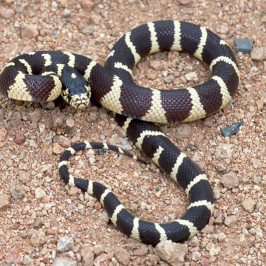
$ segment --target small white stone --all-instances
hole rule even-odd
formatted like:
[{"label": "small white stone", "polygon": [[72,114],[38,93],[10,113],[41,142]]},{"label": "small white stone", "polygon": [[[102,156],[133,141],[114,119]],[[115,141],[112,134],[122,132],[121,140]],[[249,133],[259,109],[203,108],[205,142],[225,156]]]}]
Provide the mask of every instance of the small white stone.
[{"label": "small white stone", "polygon": [[77,262],[69,259],[67,258],[56,258],[56,259],[52,265],[55,266],[77,266]]},{"label": "small white stone", "polygon": [[255,206],[256,206],[256,202],[250,198],[247,198],[242,201],[242,206],[244,210],[250,213],[254,212]]},{"label": "small white stone", "polygon": [[59,6],[57,4],[54,0],[51,4],[51,7],[55,9]]},{"label": "small white stone", "polygon": [[252,60],[261,61],[265,59],[266,57],[266,48],[262,47],[257,47],[253,48],[253,49],[251,53],[251,58]]},{"label": "small white stone", "polygon": [[196,73],[197,72],[190,72],[186,74],[185,73],[185,77],[187,81],[189,81],[196,80],[198,77]]},{"label": "small white stone", "polygon": [[158,244],[154,249],[155,254],[159,255],[160,258],[165,261],[171,265],[180,265],[184,263],[185,259],[186,256],[188,252],[188,248],[187,245],[178,243],[173,243],[172,241],[168,240]]},{"label": "small white stone", "polygon": [[72,128],[74,127],[75,123],[74,119],[72,118],[68,118],[66,121],[66,123],[67,127]]},{"label": "small white stone", "polygon": [[174,80],[174,76],[173,75],[169,75],[164,78],[165,83],[170,83]]},{"label": "small white stone", "polygon": [[74,242],[72,238],[66,237],[63,237],[59,238],[57,245],[57,251],[60,252],[65,252],[70,250],[70,249],[74,244]]},{"label": "small white stone", "polygon": [[46,195],[45,191],[38,187],[38,188],[35,189],[35,197],[37,200],[41,200],[45,198],[46,196]]}]

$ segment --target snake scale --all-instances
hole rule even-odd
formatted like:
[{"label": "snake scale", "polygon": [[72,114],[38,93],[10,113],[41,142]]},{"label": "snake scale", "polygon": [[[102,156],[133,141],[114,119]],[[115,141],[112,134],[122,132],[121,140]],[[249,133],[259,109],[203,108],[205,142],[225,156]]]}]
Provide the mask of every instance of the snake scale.
[{"label": "snake scale", "polygon": [[[18,56],[9,62],[0,73],[0,92],[10,98],[19,100],[44,102],[54,100],[61,94],[65,100],[76,108],[88,106],[90,95],[106,108],[114,112],[116,121],[125,131],[129,139],[162,169],[168,173],[185,191],[189,200],[187,212],[180,218],[165,224],[146,222],[130,214],[111,191],[101,184],[97,182],[75,178],[68,172],[67,165],[70,156],[74,155],[76,151],[90,148],[111,149],[132,157],[132,155],[118,147],[107,144],[86,141],[75,145],[67,149],[60,158],[59,167],[60,175],[67,184],[74,185],[98,199],[105,208],[113,224],[119,228],[125,234],[147,244],[155,245],[166,240],[181,242],[193,236],[207,224],[213,212],[214,206],[214,199],[212,189],[206,176],[185,154],[181,152],[153,122],[161,123],[188,122],[203,118],[223,108],[231,99],[237,89],[240,75],[235,56],[229,46],[215,34],[205,28],[191,23],[175,21],[156,21],[139,26],[126,34],[118,41],[109,54],[103,67],[87,57],[67,52],[49,51],[40,51]],[[211,71],[211,78],[206,82],[197,86],[174,90],[160,90],[141,87],[134,83],[132,77],[132,70],[142,57],[160,51],[174,51],[187,52],[206,63]]]}]

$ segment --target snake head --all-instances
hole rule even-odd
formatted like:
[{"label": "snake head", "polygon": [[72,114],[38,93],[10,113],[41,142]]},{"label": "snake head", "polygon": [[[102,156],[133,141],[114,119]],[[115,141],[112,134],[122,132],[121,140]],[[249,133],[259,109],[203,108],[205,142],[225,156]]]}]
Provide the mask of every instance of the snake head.
[{"label": "snake head", "polygon": [[62,72],[62,81],[63,85],[62,92],[61,94],[65,101],[69,103],[72,106],[76,108],[83,108],[89,106],[90,102],[91,92],[91,88],[89,84],[79,72],[74,68],[67,66],[65,66]]}]

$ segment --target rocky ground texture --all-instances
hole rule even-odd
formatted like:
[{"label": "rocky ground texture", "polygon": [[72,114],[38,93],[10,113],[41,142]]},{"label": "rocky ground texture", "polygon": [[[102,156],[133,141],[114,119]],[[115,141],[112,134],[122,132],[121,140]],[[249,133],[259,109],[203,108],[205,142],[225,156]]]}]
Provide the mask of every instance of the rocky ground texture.
[{"label": "rocky ground texture", "polygon": [[[16,102],[0,95],[0,265],[194,265],[262,265],[265,258],[265,123],[265,80],[266,62],[265,31],[266,15],[262,0],[253,1],[243,0],[230,1],[192,0],[126,0],[94,0],[25,1],[2,0],[0,4],[0,67],[19,54],[39,50],[63,50],[87,55],[102,64],[111,48],[122,35],[134,27],[150,21],[166,19],[177,19],[203,25],[215,32],[228,42],[235,52],[241,72],[241,81],[237,94],[226,108],[210,117],[194,123],[162,127],[163,131],[207,173],[213,187],[216,201],[214,214],[209,223],[198,235],[182,244],[166,242],[154,248],[128,238],[110,224],[106,212],[95,199],[73,187],[66,187],[58,174],[57,163],[63,150],[70,145],[83,140],[100,141],[116,144],[137,154],[142,155],[127,139],[108,111],[93,104],[85,110],[75,110],[60,101],[45,104]],[[177,218],[186,210],[187,202],[184,191],[180,190],[168,177],[152,164],[144,165],[111,152],[99,156],[96,150],[77,154],[71,161],[71,173],[77,177],[90,178],[105,183],[120,199],[131,212],[145,220],[160,222],[166,222]],[[167,88],[175,89],[204,82],[209,76],[206,66],[190,56],[176,52],[154,54],[141,61],[133,73],[138,84],[160,89]],[[251,53],[236,52],[234,41],[241,38],[253,39],[253,48]],[[240,121],[244,122],[236,136],[224,137],[220,130]]]}]

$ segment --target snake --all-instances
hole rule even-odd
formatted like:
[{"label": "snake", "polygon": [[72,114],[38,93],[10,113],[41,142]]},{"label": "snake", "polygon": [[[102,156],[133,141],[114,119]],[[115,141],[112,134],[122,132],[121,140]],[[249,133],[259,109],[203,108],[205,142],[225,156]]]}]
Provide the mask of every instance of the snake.
[{"label": "snake", "polygon": [[[109,53],[103,66],[85,56],[63,51],[38,51],[20,55],[8,62],[0,74],[0,92],[8,98],[25,101],[47,102],[55,100],[61,94],[65,101],[76,108],[89,107],[91,97],[107,109],[113,112],[118,125],[124,129],[128,138],[150,159],[164,171],[185,190],[189,202],[186,212],[179,218],[168,223],[159,223],[145,221],[129,213],[116,196],[104,185],[94,181],[76,178],[69,173],[67,166],[70,157],[80,150],[91,149],[102,149],[113,150],[143,162],[141,159],[118,147],[110,144],[86,141],[74,145],[65,150],[59,161],[59,173],[66,184],[77,187],[98,199],[104,207],[108,214],[112,223],[126,235],[144,243],[154,246],[164,241],[182,242],[195,235],[208,224],[214,209],[214,196],[209,180],[199,167],[172,143],[168,137],[160,129],[156,124],[190,122],[204,118],[225,107],[236,93],[240,78],[240,73],[235,56],[229,45],[216,34],[204,27],[184,21],[167,20],[146,23],[131,30],[118,40]],[[189,53],[207,65],[211,73],[211,77],[205,82],[196,86],[172,90],[160,90],[138,86],[134,81],[132,75],[134,67],[142,58],[150,54],[162,51],[175,51]]]}]

